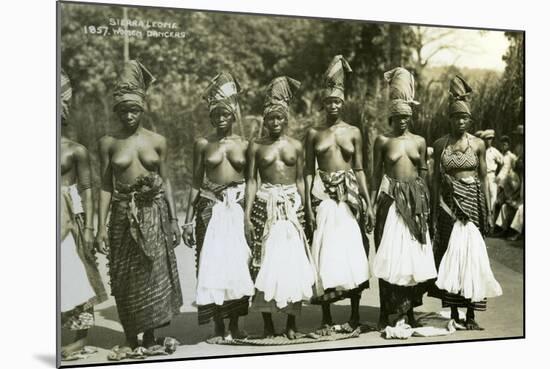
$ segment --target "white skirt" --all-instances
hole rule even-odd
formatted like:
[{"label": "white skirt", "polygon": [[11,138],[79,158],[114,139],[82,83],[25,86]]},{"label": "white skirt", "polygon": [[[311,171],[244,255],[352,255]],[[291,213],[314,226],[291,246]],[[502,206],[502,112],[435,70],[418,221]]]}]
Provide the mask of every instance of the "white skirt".
[{"label": "white skirt", "polygon": [[350,290],[356,288],[369,279],[369,266],[359,226],[348,205],[344,202],[338,203],[331,199],[324,199],[318,206],[316,219],[317,227],[314,234],[312,246],[312,255],[317,272],[316,288],[318,293],[322,293],[324,289],[333,288],[340,290]]},{"label": "white skirt", "polygon": [[77,245],[71,231],[67,235],[61,243],[61,266],[60,270],[61,278],[61,311],[66,312],[81,304],[88,302],[95,294],[89,281],[87,275],[83,262],[77,252]]},{"label": "white skirt", "polygon": [[237,299],[254,294],[254,285],[251,278],[248,266],[251,253],[244,234],[244,213],[240,205],[236,202],[234,189],[229,188],[226,201],[217,203],[213,206],[211,219],[208,225],[199,259],[199,268],[197,282],[197,290],[196,303],[200,305],[215,304],[222,305],[224,301]]},{"label": "white skirt", "polygon": [[402,286],[413,286],[417,284],[437,277],[437,272],[434,259],[431,241],[428,232],[426,232],[426,244],[422,244],[414,238],[412,234],[402,218],[396,211],[395,202],[389,207],[381,241],[372,265],[373,275],[392,284]]},{"label": "white skirt", "polygon": [[465,225],[457,220],[453,226],[447,249],[442,259],[436,284],[439,288],[454,294],[458,294],[474,302],[482,301],[486,298],[494,297],[502,295],[502,290],[500,285],[494,278],[490,265],[485,243],[481,234],[478,229],[472,222],[468,221]]},{"label": "white skirt", "polygon": [[266,301],[275,300],[277,308],[282,309],[291,303],[308,300],[312,297],[315,278],[315,273],[306,253],[304,240],[294,225],[289,220],[277,220],[271,228],[269,235],[264,244],[264,258],[257,276],[255,285],[258,290],[263,292]]}]

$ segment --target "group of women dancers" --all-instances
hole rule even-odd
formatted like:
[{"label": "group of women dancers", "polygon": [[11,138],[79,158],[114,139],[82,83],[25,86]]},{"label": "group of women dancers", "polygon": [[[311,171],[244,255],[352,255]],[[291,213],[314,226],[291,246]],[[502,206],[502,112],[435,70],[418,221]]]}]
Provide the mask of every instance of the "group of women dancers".
[{"label": "group of women dancers", "polygon": [[[266,134],[251,142],[233,133],[232,126],[241,118],[238,83],[230,73],[219,73],[203,92],[214,133],[194,141],[192,186],[182,231],[185,245],[196,248],[198,324],[215,323],[213,342],[246,336],[239,328],[239,317],[247,315],[249,307],[262,313],[265,337],[276,335],[271,313],[282,312],[288,315],[285,333],[290,340],[299,336],[296,321],[304,301],[322,306],[321,334],[330,332],[333,323],[330,306],[334,301],[350,298],[350,319],[341,327],[350,332],[360,327],[359,302],[372,277],[379,279],[380,299],[379,329],[396,323],[392,316],[405,316],[412,326],[416,325],[413,308],[421,305],[424,292],[441,298],[444,306],[450,306],[452,319],[459,320],[458,308],[467,308],[466,327],[479,330],[473,311],[486,309],[486,299],[503,293],[491,270],[484,240],[488,228],[485,144],[469,133],[471,88],[459,75],[450,82],[449,133],[435,142],[435,171],[430,195],[426,183],[426,139],[408,131],[414,107],[414,77],[401,66],[384,74],[390,89],[389,117],[390,133],[377,137],[374,146],[374,190],[369,193],[363,162],[363,143],[361,130],[341,119],[345,97],[345,81],[352,68],[340,54],[332,59],[323,80],[322,102],[326,119],[308,130],[304,143],[286,134],[292,99],[301,86],[297,80],[284,76],[273,79],[266,89],[263,115]],[[80,348],[85,344],[87,329],[93,325],[93,306],[104,294],[95,263],[95,250],[107,255],[111,287],[129,350],[139,345],[138,334],[143,334],[141,346],[148,347],[159,342],[153,330],[169,324],[183,303],[174,249],[180,242],[181,235],[166,164],[167,146],[165,137],[144,128],[140,123],[148,87],[155,79],[139,61],[126,62],[113,92],[114,110],[121,123],[119,132],[102,137],[99,144],[101,182],[97,231],[93,241],[93,210],[87,149],[63,136],[69,122],[70,82],[62,73],[62,145],[61,156],[62,198],[61,290],[62,326],[77,331],[76,341],[64,347],[65,355]],[[368,233],[374,231],[376,254],[370,261]]]}]

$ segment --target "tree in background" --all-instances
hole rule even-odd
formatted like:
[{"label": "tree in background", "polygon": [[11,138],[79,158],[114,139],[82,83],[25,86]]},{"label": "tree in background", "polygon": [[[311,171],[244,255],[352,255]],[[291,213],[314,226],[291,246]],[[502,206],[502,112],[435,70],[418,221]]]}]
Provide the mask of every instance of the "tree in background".
[{"label": "tree in background", "polygon": [[[348,94],[343,114],[345,121],[360,127],[365,137],[365,168],[372,168],[370,144],[376,135],[387,130],[387,86],[383,79],[383,72],[400,65],[414,71],[421,83],[420,106],[414,118],[414,132],[425,136],[429,144],[445,131],[448,82],[452,74],[463,73],[477,91],[472,105],[476,129],[492,126],[500,134],[509,132],[523,120],[523,34],[507,33],[511,46],[505,57],[507,66],[502,76],[495,72],[430,66],[430,58],[419,54],[419,40],[414,38],[417,28],[412,26],[351,21],[290,18],[147,8],[126,8],[129,19],[164,20],[177,23],[186,34],[185,39],[169,38],[128,38],[129,57],[139,59],[158,79],[148,92],[148,109],[143,121],[145,126],[164,135],[168,139],[170,171],[179,209],[185,206],[191,173],[192,143],[195,137],[207,134],[210,130],[207,107],[200,96],[210,79],[223,70],[230,72],[241,84],[242,121],[236,128],[238,133],[251,139],[262,134],[262,116],[263,88],[277,75],[287,75],[303,82],[293,105],[289,132],[301,140],[308,128],[322,122],[320,93],[323,74],[333,55],[343,54],[354,69],[346,90]],[[72,136],[90,150],[94,179],[98,183],[97,139],[117,128],[111,101],[113,83],[124,60],[124,37],[115,35],[101,36],[84,33],[84,26],[108,24],[109,18],[123,18],[122,7],[78,4],[61,4],[61,63],[73,82]],[[428,35],[421,40],[426,45]]]}]

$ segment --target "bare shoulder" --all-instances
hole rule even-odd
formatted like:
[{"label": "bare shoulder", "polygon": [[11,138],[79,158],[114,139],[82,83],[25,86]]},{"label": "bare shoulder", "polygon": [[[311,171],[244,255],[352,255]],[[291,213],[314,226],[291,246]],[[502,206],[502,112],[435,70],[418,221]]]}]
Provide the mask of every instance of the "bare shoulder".
[{"label": "bare shoulder", "polygon": [[302,151],[303,149],[303,145],[301,141],[293,137],[288,136],[288,140],[297,151]]},{"label": "bare shoulder", "polygon": [[201,151],[208,145],[209,141],[207,138],[200,136],[201,137],[196,137],[194,140],[194,145],[195,149],[201,150]]},{"label": "bare shoulder", "polygon": [[74,153],[77,157],[83,158],[87,158],[89,154],[89,152],[87,148],[83,145],[79,143],[72,141],[71,144],[72,149]]},{"label": "bare shoulder", "polygon": [[486,150],[485,143],[482,139],[468,133],[468,135],[470,142],[473,146],[479,150]]},{"label": "bare shoulder", "polygon": [[166,143],[166,138],[162,135],[160,134],[147,129],[144,129],[143,132],[145,136],[156,144],[159,145],[165,145]]},{"label": "bare shoulder", "polygon": [[434,149],[434,151],[442,150],[449,136],[445,135],[436,140],[433,145]]},{"label": "bare shoulder", "polygon": [[342,122],[347,131],[349,131],[353,136],[361,135],[361,131],[358,127],[353,125],[346,122]]},{"label": "bare shoulder", "polygon": [[374,145],[380,147],[384,145],[389,141],[390,137],[385,134],[386,133],[381,133],[375,138]]},{"label": "bare shoulder", "polygon": [[417,144],[422,147],[425,146],[426,146],[426,141],[424,137],[419,135],[413,134],[411,134],[412,137]]},{"label": "bare shoulder", "polygon": [[318,129],[314,128],[315,127],[310,127],[307,131],[306,135],[307,139],[311,139],[310,140],[314,139],[318,132],[319,132]]},{"label": "bare shoulder", "polygon": [[243,137],[238,135],[234,135],[233,137],[232,135],[232,139],[245,150],[248,148],[250,141]]},{"label": "bare shoulder", "polygon": [[115,142],[115,138],[112,136],[107,134],[101,137],[98,142],[99,142],[99,146],[100,150],[109,150],[114,143]]}]

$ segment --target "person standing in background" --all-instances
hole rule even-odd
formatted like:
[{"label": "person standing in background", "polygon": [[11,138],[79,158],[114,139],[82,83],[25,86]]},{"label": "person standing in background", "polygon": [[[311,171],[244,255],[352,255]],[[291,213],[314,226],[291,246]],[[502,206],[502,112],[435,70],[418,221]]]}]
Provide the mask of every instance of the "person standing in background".
[{"label": "person standing in background", "polygon": [[493,146],[493,142],[495,135],[495,131],[492,129],[487,129],[482,133],[481,138],[484,140],[486,147],[487,177],[489,201],[490,211],[493,215],[490,219],[491,227],[494,225],[495,207],[497,199],[498,187],[496,178],[503,164],[503,156],[500,151]]}]

